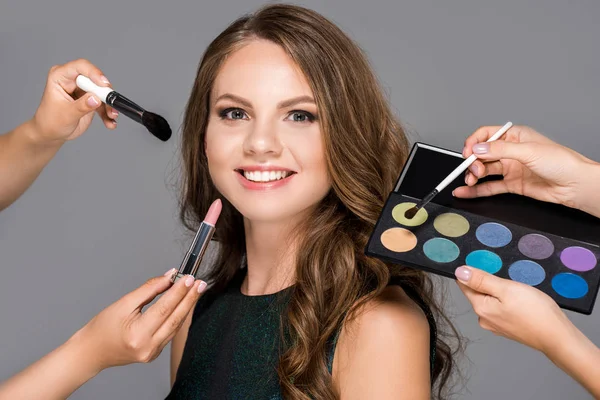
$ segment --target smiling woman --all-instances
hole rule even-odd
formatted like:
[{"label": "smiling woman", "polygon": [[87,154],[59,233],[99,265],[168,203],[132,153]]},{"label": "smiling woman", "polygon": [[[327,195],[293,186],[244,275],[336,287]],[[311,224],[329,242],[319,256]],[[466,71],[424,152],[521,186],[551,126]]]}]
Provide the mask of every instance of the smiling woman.
[{"label": "smiling woman", "polygon": [[[215,79],[211,97],[216,99],[211,105],[205,140],[210,176],[218,191],[248,220],[247,229],[253,229],[256,222],[269,220],[280,223],[290,219],[295,219],[317,205],[329,191],[331,186],[327,171],[323,136],[317,119],[318,113],[310,86],[297,66],[282,47],[264,39],[254,39],[227,58]],[[284,173],[286,179],[276,179]]]},{"label": "smiling woman", "polygon": [[290,5],[269,5],[234,22],[209,45],[201,60],[185,115],[182,146],[184,167],[181,218],[192,230],[215,197],[223,197],[223,209],[215,236],[219,242],[218,260],[205,278],[211,285],[172,344],[172,390],[168,398],[323,399],[343,398],[422,399],[442,397],[453,368],[452,350],[438,322],[450,325],[433,298],[433,287],[425,273],[365,257],[363,248],[407,154],[409,144],[361,50],[339,28],[314,11]]}]

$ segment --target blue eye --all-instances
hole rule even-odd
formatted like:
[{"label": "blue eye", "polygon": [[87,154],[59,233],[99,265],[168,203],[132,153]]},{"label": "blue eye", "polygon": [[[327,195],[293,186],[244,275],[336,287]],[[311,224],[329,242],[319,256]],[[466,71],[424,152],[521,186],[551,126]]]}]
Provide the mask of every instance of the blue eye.
[{"label": "blue eye", "polygon": [[291,117],[292,122],[314,122],[316,118],[315,117],[314,115],[308,112],[299,110],[295,110],[291,112],[290,113],[288,117],[289,119]]},{"label": "blue eye", "polygon": [[244,119],[246,115],[244,111],[238,108],[228,108],[219,112],[219,116],[223,119],[235,120]]}]

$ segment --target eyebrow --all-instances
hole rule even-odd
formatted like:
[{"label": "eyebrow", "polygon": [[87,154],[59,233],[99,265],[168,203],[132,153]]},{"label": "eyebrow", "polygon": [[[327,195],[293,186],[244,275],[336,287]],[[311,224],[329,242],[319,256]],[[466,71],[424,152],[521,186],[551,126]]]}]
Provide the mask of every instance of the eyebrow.
[{"label": "eyebrow", "polygon": [[[280,102],[277,107],[280,109],[294,106],[294,105],[302,103],[309,103],[316,104],[314,100],[311,96],[303,95]],[[247,100],[243,98],[229,93],[225,93],[217,98],[215,101],[215,104],[221,100],[227,99],[238,103],[248,108],[252,108],[252,104]]]}]

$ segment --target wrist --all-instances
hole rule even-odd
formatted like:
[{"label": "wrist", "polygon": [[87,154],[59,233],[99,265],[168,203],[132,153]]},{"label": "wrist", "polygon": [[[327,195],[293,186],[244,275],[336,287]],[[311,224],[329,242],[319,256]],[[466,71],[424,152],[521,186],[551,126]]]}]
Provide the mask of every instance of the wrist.
[{"label": "wrist", "polygon": [[43,128],[37,121],[35,117],[25,122],[22,126],[23,132],[22,136],[30,146],[40,149],[45,149],[56,150],[62,146],[65,142],[65,139],[49,139],[45,133]]},{"label": "wrist", "polygon": [[64,346],[69,349],[74,356],[78,358],[76,364],[84,379],[86,381],[94,377],[104,369],[100,358],[96,351],[97,346],[95,344],[93,340],[87,333],[84,326],[78,331],[66,342]]},{"label": "wrist", "polygon": [[577,208],[587,213],[600,218],[600,196],[598,196],[596,187],[600,182],[600,163],[589,160],[587,164],[583,169],[581,186],[575,195]]}]

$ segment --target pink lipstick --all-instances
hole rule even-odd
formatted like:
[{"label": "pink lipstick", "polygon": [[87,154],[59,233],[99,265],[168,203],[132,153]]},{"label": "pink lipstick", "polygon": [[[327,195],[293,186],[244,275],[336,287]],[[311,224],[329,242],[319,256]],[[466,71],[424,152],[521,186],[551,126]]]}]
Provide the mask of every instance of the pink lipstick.
[{"label": "pink lipstick", "polygon": [[213,236],[215,230],[215,226],[222,209],[222,204],[220,199],[216,199],[211,205],[203,221],[200,225],[197,231],[193,241],[180,266],[179,270],[171,276],[171,280],[173,283],[183,276],[191,275],[195,277],[204,254]]}]

